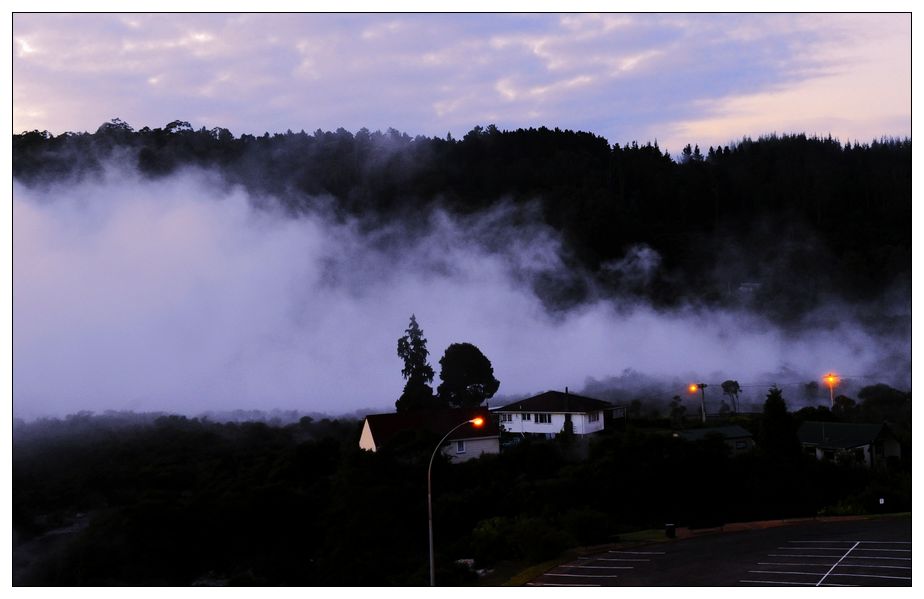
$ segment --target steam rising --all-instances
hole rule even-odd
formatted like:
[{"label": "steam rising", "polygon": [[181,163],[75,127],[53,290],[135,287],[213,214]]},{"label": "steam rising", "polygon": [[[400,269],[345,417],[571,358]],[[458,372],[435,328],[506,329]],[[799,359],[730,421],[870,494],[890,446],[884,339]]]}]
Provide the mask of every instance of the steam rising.
[{"label": "steam rising", "polygon": [[[567,267],[567,254],[556,234],[525,209],[505,205],[481,216],[453,217],[439,210],[403,222],[378,225],[334,219],[320,210],[297,218],[222,185],[207,173],[189,172],[158,181],[109,174],[101,180],[33,188],[14,183],[14,413],[25,418],[87,410],[165,411],[194,414],[208,410],[291,409],[337,414],[365,408],[390,411],[403,386],[395,345],[413,312],[423,327],[434,367],[450,342],[475,343],[491,361],[501,385],[499,396],[513,397],[551,389],[602,389],[643,377],[647,389],[673,396],[690,380],[765,382],[815,381],[827,370],[876,376],[878,381],[910,387],[910,333],[877,334],[843,306],[821,326],[785,332],[756,313],[689,308],[668,312],[596,293],[578,308],[551,312],[533,292],[535,282],[581,279],[593,288],[589,278]],[[642,286],[661,263],[653,249],[641,245],[605,269]]]}]

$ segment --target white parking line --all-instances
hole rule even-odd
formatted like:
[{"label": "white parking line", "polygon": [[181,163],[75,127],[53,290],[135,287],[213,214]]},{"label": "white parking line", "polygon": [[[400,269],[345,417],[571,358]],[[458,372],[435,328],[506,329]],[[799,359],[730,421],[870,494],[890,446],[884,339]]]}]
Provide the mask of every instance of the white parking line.
[{"label": "white parking line", "polygon": [[[819,582],[814,584],[817,586],[821,585],[828,576],[852,577],[861,578],[879,578],[888,579],[911,580],[911,577],[893,576],[865,574],[837,573],[828,573],[823,576]],[[749,570],[748,573],[766,573],[775,574],[802,575],[817,576],[822,573],[816,572],[782,571],[768,570]]]},{"label": "white parking line", "polygon": [[749,570],[748,573],[764,573],[777,574],[798,575],[819,576],[823,574],[822,572],[811,572],[789,571],[762,570],[761,570]]},{"label": "white parking line", "polygon": [[[797,551],[810,550],[821,550],[844,551],[847,547],[813,547],[809,548],[795,547],[787,547],[777,547],[778,550],[793,550]],[[892,552],[906,552],[910,553],[911,549],[892,549],[870,548],[856,548],[857,551],[869,551]],[[852,546],[851,550],[854,549]],[[858,544],[862,542],[857,542]]]},{"label": "white parking line", "polygon": [[[803,557],[826,558],[830,559],[837,556],[831,555],[796,554],[767,554],[771,557],[786,557],[790,558],[795,557]],[[867,556],[858,556],[847,558],[850,559],[886,560],[911,561],[911,558],[899,557],[889,557]]]},{"label": "white parking line", "polygon": [[621,569],[625,570],[630,569],[634,569],[634,566],[597,566],[575,565],[563,565],[557,567],[562,568],[566,568],[589,569]]},{"label": "white parking line", "polygon": [[586,584],[578,583],[570,584],[548,583],[541,583],[529,582],[526,586],[544,586],[567,587],[599,587],[602,585],[596,584]]},{"label": "white parking line", "polygon": [[839,543],[847,543],[847,544],[859,542],[864,543],[891,544],[906,544],[910,546],[911,542],[892,541],[858,541],[852,540],[848,541],[844,540],[835,540],[827,541],[817,540],[815,541],[788,541],[791,543],[820,543],[824,544]]},{"label": "white parking line", "polygon": [[620,575],[604,575],[582,574],[553,573],[546,573],[542,576],[572,577],[589,578],[618,578]]},{"label": "white parking line", "polygon": [[625,554],[642,555],[664,555],[666,552],[646,551],[623,551],[611,550],[607,553]]},{"label": "white parking line", "polygon": [[[818,586],[814,583],[781,581],[765,580],[752,580],[742,579],[737,582],[743,583],[766,584],[793,585],[814,586]],[[826,583],[820,586],[834,586],[841,587],[850,586],[852,587],[860,585],[854,585],[830,583]]]},{"label": "white parking line", "polygon": [[[912,569],[908,566],[873,565],[870,564],[841,564],[841,567],[870,568],[903,569]],[[787,563],[777,562],[758,562],[758,565],[781,565],[804,566],[826,566],[830,564],[796,563],[786,562]]]},{"label": "white parking line", "polygon": [[823,583],[824,581],[838,565],[842,560],[848,556],[850,552],[854,550],[860,543],[860,541],[854,542],[854,545],[834,564],[833,564],[826,574],[819,581],[817,586]]},{"label": "white parking line", "polygon": [[631,562],[650,562],[651,560],[647,558],[614,558],[592,557],[587,557],[585,558],[579,558],[584,560],[593,561],[608,561]]},{"label": "white parking line", "polygon": [[892,579],[907,580],[911,580],[911,577],[895,576],[864,574],[838,573],[833,573],[829,576],[853,577],[864,578],[875,578]]}]

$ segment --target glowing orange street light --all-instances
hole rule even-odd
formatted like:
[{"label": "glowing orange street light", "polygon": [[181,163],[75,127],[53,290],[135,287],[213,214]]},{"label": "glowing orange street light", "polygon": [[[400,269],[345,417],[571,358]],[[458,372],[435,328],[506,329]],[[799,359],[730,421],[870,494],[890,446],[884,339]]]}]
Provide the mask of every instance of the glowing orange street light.
[{"label": "glowing orange street light", "polygon": [[690,384],[688,388],[690,393],[693,394],[698,390],[701,392],[701,409],[702,421],[705,425],[706,421],[706,417],[704,401],[704,396],[705,388],[709,386],[704,383],[694,383]]},{"label": "glowing orange street light", "polygon": [[833,372],[829,372],[822,378],[829,387],[830,400],[832,409],[834,407],[834,403],[833,388],[840,382],[840,378]]},{"label": "glowing orange street light", "polygon": [[428,514],[429,536],[430,581],[430,586],[435,586],[435,565],[433,545],[433,527],[431,494],[431,472],[432,464],[436,454],[450,435],[459,428],[467,424],[471,424],[478,429],[485,424],[485,419],[479,416],[469,420],[463,421],[454,427],[443,437],[434,450],[429,462],[427,475],[428,491]]}]

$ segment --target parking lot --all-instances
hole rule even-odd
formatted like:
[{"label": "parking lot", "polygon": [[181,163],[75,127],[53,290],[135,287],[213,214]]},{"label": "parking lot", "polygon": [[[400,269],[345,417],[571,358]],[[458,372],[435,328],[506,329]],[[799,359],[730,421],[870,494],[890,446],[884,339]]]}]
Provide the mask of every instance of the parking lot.
[{"label": "parking lot", "polygon": [[527,584],[534,586],[912,586],[911,517],[907,516],[847,521],[810,521],[764,529],[714,533],[633,547],[622,547],[577,559],[551,569]]},{"label": "parking lot", "polygon": [[903,586],[911,584],[911,542],[898,541],[842,540],[835,541],[813,540],[793,540],[767,554],[766,561],[757,562],[754,569],[747,572],[754,577],[740,580],[742,584],[759,585],[860,586]]},{"label": "parking lot", "polygon": [[577,559],[573,562],[556,567],[543,575],[540,581],[535,581],[529,584],[535,586],[619,586],[613,584],[620,576],[637,567],[645,567],[653,560],[665,555],[665,551],[645,550],[611,550],[606,553]]}]

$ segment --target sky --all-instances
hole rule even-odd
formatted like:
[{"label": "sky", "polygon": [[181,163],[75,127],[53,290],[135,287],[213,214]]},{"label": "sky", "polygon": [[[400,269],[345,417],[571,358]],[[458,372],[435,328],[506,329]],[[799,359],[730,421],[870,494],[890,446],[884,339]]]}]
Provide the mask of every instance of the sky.
[{"label": "sky", "polygon": [[[875,372],[897,387],[910,387],[908,339],[878,336],[849,306],[828,305],[819,321],[834,325],[795,334],[778,329],[757,314],[681,309],[663,313],[645,305],[596,300],[564,314],[548,314],[521,277],[565,267],[561,238],[534,219],[519,218],[504,205],[468,221],[436,211],[420,217],[427,234],[415,239],[412,252],[397,252],[360,233],[358,223],[333,221],[320,214],[297,219],[254,207],[246,193],[217,186],[210,173],[186,172],[153,182],[112,164],[102,179],[30,188],[13,181],[12,239],[13,375],[10,390],[16,416],[31,418],[69,413],[80,409],[195,412],[226,409],[292,409],[336,414],[359,409],[390,410],[404,383],[395,349],[413,311],[426,334],[434,368],[449,343],[472,341],[491,359],[504,397],[631,382],[685,385],[693,376],[717,381],[728,374],[764,393],[765,383],[803,381],[834,368],[853,373]],[[906,14],[223,14],[15,14],[12,31],[12,130],[91,131],[116,116],[138,129],[184,119],[196,128],[226,127],[232,134],[392,127],[412,135],[461,136],[477,125],[495,124],[502,129],[543,126],[592,131],[615,143],[652,140],[676,154],[688,142],[704,147],[768,133],[803,132],[861,141],[911,134],[911,17]],[[522,224],[503,248],[479,242],[473,231],[497,231],[514,219]],[[648,247],[629,251],[625,264],[659,262]]]},{"label": "sky", "polygon": [[234,134],[344,128],[350,131],[394,128],[412,135],[460,137],[477,125],[495,124],[502,129],[545,126],[594,132],[615,143],[655,141],[676,155],[687,142],[707,147],[768,133],[802,132],[868,142],[883,136],[910,136],[911,14],[297,14],[16,14],[13,18],[13,130],[91,131],[116,116],[137,128],[162,126],[179,118],[198,128],[228,127]]}]

